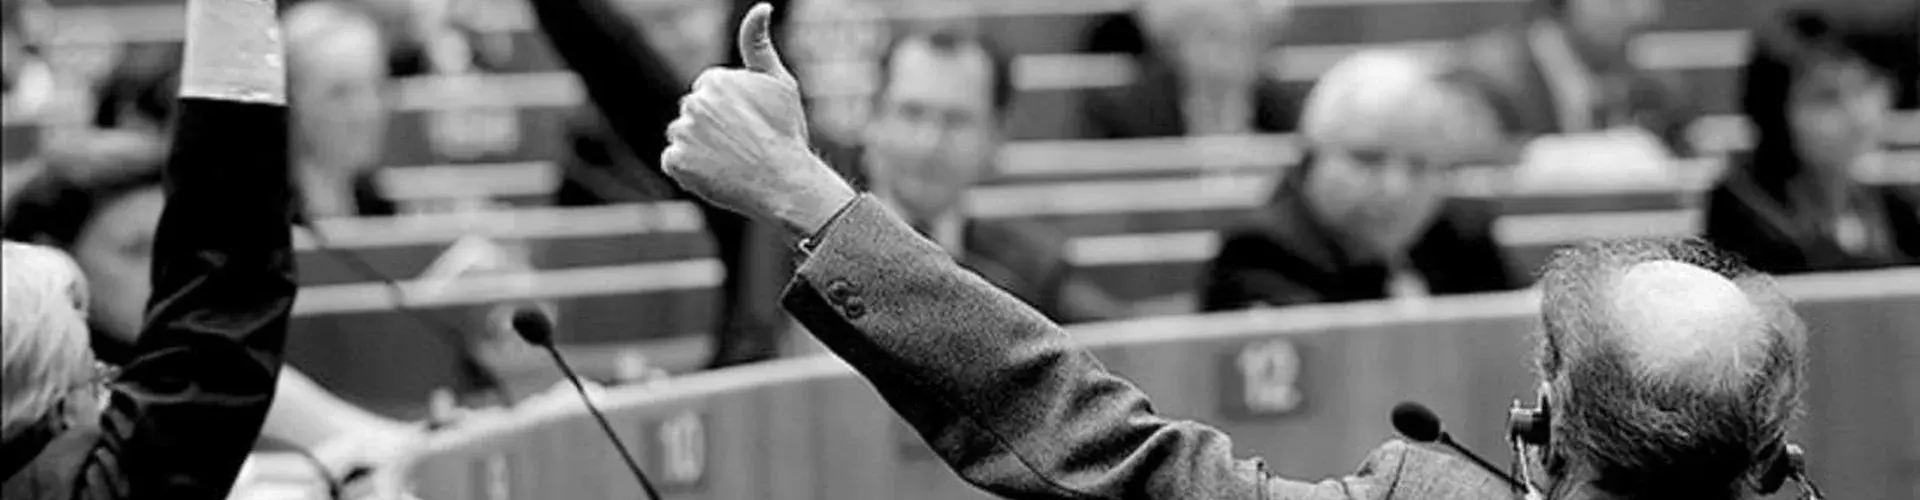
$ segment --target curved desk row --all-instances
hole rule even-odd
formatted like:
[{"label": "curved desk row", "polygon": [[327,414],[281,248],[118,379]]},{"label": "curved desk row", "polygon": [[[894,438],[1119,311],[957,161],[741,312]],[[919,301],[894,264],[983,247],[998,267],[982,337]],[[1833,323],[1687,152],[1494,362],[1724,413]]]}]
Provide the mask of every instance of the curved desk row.
[{"label": "curved desk row", "polygon": [[[1401,400],[1422,400],[1439,412],[1464,444],[1504,462],[1500,435],[1508,402],[1530,394],[1538,296],[1524,292],[1443,299],[1423,304],[1365,303],[1087,325],[1074,331],[1107,365],[1149,393],[1162,414],[1216,424],[1232,434],[1240,454],[1264,456],[1277,474],[1311,479],[1347,473],[1372,446],[1393,435],[1386,415]],[[616,428],[671,499],[778,499],[986,498],[945,469],[866,384],[836,359],[817,356],[691,376],[652,386],[609,389],[603,401]],[[1781,280],[1814,329],[1807,417],[1799,432],[1816,476],[1836,498],[1875,499],[1913,498],[1920,489],[1920,267],[1877,272],[1796,277]],[[442,436],[408,471],[423,499],[532,499],[637,498],[640,491],[577,400],[556,398],[527,404],[512,413],[478,421]]]}]

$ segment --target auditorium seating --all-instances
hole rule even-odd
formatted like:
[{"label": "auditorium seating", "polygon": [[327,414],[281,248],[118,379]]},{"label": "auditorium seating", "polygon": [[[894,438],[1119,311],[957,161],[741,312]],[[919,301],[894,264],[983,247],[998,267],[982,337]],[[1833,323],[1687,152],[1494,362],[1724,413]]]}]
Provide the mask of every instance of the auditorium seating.
[{"label": "auditorium seating", "polygon": [[514,308],[547,305],[557,320],[556,340],[584,359],[582,371],[595,378],[616,378],[622,356],[637,351],[652,365],[672,371],[690,371],[704,364],[709,348],[706,333],[716,314],[717,287],[722,274],[696,209],[684,202],[583,208],[552,208],[318,221],[316,231],[296,233],[301,285],[289,354],[292,363],[353,401],[394,414],[419,416],[434,388],[460,387],[472,377],[460,371],[461,345],[467,345],[518,394],[558,380],[542,354],[525,350],[523,342],[504,326]]},{"label": "auditorium seating", "polygon": [[[1123,299],[1148,301],[1186,292],[1196,283],[1200,263],[1214,254],[1218,230],[1231,226],[1266,198],[1283,167],[1300,158],[1296,139],[1284,134],[1222,137],[1014,142],[1005,149],[997,177],[971,194],[967,206],[976,218],[1031,220],[1053,228],[1071,240],[1067,254],[1076,266],[1099,269],[1088,276]],[[1720,176],[1726,162],[1718,157],[1681,161],[1671,182],[1592,189],[1536,190],[1511,184],[1505,168],[1475,168],[1457,175],[1455,195],[1483,204],[1502,217],[1495,232],[1511,249],[1515,276],[1529,276],[1554,248],[1583,238],[1690,234],[1697,233],[1699,195]],[[521,163],[510,166],[481,168],[423,167],[383,171],[382,182],[405,199],[447,196],[534,198],[557,183],[558,175],[549,164]],[[1896,149],[1887,154],[1886,167],[1862,173],[1867,182],[1920,186],[1920,149]],[[1889,140],[1894,146],[1920,141],[1915,128],[1920,115],[1904,115]]]},{"label": "auditorium seating", "polygon": [[[387,157],[395,166],[447,162],[550,160],[562,144],[552,124],[583,95],[550,50],[520,3],[503,0],[486,28],[510,38],[511,54],[496,72],[461,83],[475,90],[448,93],[449,78],[426,77],[399,83],[393,95],[398,112],[394,129],[398,150]],[[1077,94],[1085,90],[1126,84],[1133,79],[1133,62],[1124,55],[1081,53],[1081,38],[1092,21],[1122,12],[1129,3],[1106,0],[1064,0],[1033,7],[1017,1],[970,1],[971,11],[893,8],[902,2],[862,2],[879,10],[873,14],[898,22],[964,15],[1019,56],[1015,65],[1017,84],[1023,91],[1011,120],[1016,139],[1069,139],[1077,136]],[[1430,48],[1521,19],[1526,3],[1504,0],[1434,3],[1410,1],[1318,2],[1299,4],[1271,54],[1269,72],[1301,90],[1342,56],[1365,48],[1387,46]],[[1707,113],[1724,114],[1732,111],[1734,73],[1749,41],[1741,30],[1760,9],[1727,9],[1729,0],[1671,4],[1666,20],[1636,48],[1644,65],[1687,74]],[[802,14],[786,51],[807,81],[825,135],[846,135],[835,112],[856,112],[870,86],[875,54],[884,47],[886,26],[873,24],[874,19],[837,20]],[[103,70],[115,42],[151,43],[178,40],[179,26],[150,20],[179,17],[177,0],[123,2],[60,0],[55,57],[85,73]],[[464,104],[515,109],[517,116],[486,120],[450,120],[456,124],[504,125],[510,131],[494,138],[512,137],[493,154],[447,155],[447,148],[426,140],[436,134],[426,126],[435,112],[464,99]]]},{"label": "auditorium seating", "polygon": [[[1236,454],[1265,457],[1270,470],[1287,477],[1318,478],[1351,472],[1368,449],[1393,435],[1387,411],[1400,400],[1419,400],[1434,408],[1457,439],[1502,465],[1508,459],[1500,437],[1509,402],[1531,395],[1531,332],[1538,327],[1536,295],[1517,293],[1441,298],[1429,304],[1358,303],[1086,325],[1073,329],[1073,339],[1092,348],[1105,365],[1145,390],[1163,415],[1211,422],[1233,434]],[[834,358],[815,357],[699,374],[658,386],[613,388],[601,400],[621,437],[643,457],[642,465],[672,498],[986,499],[944,468],[896,419],[869,386]],[[1815,477],[1833,498],[1900,500],[1920,490],[1920,342],[1920,267],[1877,272],[1787,277],[1780,281],[1814,329],[1807,401],[1810,411],[1797,435]],[[558,397],[446,433],[411,466],[411,476],[421,498],[547,498],[632,497],[638,488],[577,402]]]}]

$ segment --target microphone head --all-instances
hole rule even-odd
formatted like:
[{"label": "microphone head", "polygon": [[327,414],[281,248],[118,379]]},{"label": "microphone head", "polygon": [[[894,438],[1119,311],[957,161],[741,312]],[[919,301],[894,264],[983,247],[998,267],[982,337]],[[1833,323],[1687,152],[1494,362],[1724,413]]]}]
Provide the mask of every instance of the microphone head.
[{"label": "microphone head", "polygon": [[1394,428],[1405,437],[1414,441],[1425,443],[1437,442],[1443,435],[1443,428],[1440,420],[1431,410],[1421,404],[1413,402],[1404,402],[1397,405],[1392,411],[1391,418]]},{"label": "microphone head", "polygon": [[554,323],[550,316],[545,312],[537,308],[525,307],[514,312],[510,323],[513,330],[525,341],[536,346],[552,347]]}]

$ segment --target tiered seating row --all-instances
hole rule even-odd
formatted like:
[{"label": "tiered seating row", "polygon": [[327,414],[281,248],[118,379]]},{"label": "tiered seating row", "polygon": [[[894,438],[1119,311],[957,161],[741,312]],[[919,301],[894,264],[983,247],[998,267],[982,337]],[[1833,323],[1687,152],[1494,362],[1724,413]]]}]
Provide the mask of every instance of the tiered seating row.
[{"label": "tiered seating row", "polygon": [[[1160,414],[1214,423],[1233,435],[1237,455],[1264,457],[1275,474],[1308,479],[1350,473],[1367,449],[1394,435],[1386,415],[1401,400],[1425,401],[1447,420],[1454,437],[1500,464],[1507,460],[1499,433],[1509,401],[1530,396],[1538,297],[1523,293],[1446,298],[1422,308],[1378,302],[1091,325],[1074,330],[1073,338],[1091,347],[1107,366],[1151,395]],[[810,358],[690,376],[659,386],[614,389],[603,400],[621,437],[645,457],[642,465],[677,498],[985,499],[990,497],[965,485],[903,428],[869,386],[832,358]],[[1833,495],[1866,499],[1904,499],[1919,486],[1920,412],[1920,340],[1911,325],[1920,324],[1920,268],[1874,273],[1791,277],[1781,281],[1817,333],[1812,338],[1807,418],[1796,437],[1810,452],[1812,472]],[[422,498],[559,498],[629,496],[638,489],[575,400],[555,398],[445,436],[412,467]]]}]

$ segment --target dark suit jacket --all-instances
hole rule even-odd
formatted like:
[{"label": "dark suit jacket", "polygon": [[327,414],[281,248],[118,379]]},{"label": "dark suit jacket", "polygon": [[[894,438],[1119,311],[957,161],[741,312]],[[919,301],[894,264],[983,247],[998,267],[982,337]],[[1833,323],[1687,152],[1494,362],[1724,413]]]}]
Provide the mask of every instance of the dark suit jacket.
[{"label": "dark suit jacket", "polygon": [[1867,197],[1878,206],[1865,216],[1867,223],[1892,236],[1892,246],[1857,254],[1846,251],[1828,234],[1794,216],[1792,208],[1778,197],[1761,188],[1743,168],[1738,168],[1709,194],[1705,227],[1706,238],[1716,245],[1742,256],[1748,264],[1768,273],[1793,273],[1850,270],[1920,264],[1920,204],[1911,192],[1903,193],[1896,187],[1865,187]]},{"label": "dark suit jacket", "polygon": [[1056,235],[1044,228],[1021,222],[968,220],[965,226],[962,265],[1052,318],[1061,319],[1061,291],[1067,280],[1069,267],[1064,256],[1064,242]]},{"label": "dark suit jacket", "polygon": [[[1259,305],[1279,306],[1313,303],[1371,300],[1387,298],[1388,269],[1380,263],[1355,262],[1337,243],[1336,233],[1313,218],[1296,188],[1287,187],[1273,205],[1256,214],[1249,223],[1226,233],[1220,252],[1207,267],[1202,295],[1202,310],[1212,311],[1238,309]],[[1505,290],[1517,286],[1508,271],[1502,251],[1491,235],[1491,216],[1466,202],[1450,201],[1424,236],[1410,250],[1411,263],[1433,294],[1462,294]]]},{"label": "dark suit jacket", "polygon": [[1106,498],[1327,500],[1344,499],[1493,499],[1513,497],[1501,479],[1445,452],[1395,441],[1374,450],[1354,476],[1305,483],[1271,476],[1259,459],[1235,459],[1229,436],[1203,424],[1156,416],[1144,394],[1128,382],[1106,371],[1088,351],[1074,345],[1060,326],[953,262],[941,249],[917,235],[872,198],[863,196],[821,231],[785,295],[784,304],[820,341],[860,372],[948,465],[974,486],[1007,498],[1040,499]]},{"label": "dark suit jacket", "polygon": [[258,435],[272,401],[295,290],[289,221],[285,107],[183,98],[175,139],[166,168],[168,205],[162,215],[155,242],[152,296],[143,333],[133,351],[133,360],[112,383],[111,402],[98,423],[64,429],[54,420],[6,443],[4,499],[121,499],[216,500],[225,498]]},{"label": "dark suit jacket", "polygon": [[1072,323],[1117,319],[1129,315],[1128,306],[1089,282],[1075,278],[1075,271],[1065,254],[1066,241],[1060,234],[1036,223],[1017,221],[968,221],[965,230],[965,249],[959,263],[1019,298],[1057,322]]},{"label": "dark suit jacket", "polygon": [[[1108,139],[1186,136],[1188,132],[1183,106],[1179,77],[1168,63],[1150,53],[1139,57],[1141,72],[1135,83],[1124,87],[1091,91],[1085,96],[1083,116],[1086,137]],[[1254,89],[1254,131],[1265,133],[1291,132],[1295,129],[1300,113],[1301,97],[1293,94],[1279,81],[1262,77]]]},{"label": "dark suit jacket", "polygon": [[[1508,134],[1524,139],[1544,135],[1565,133],[1551,89],[1535,52],[1526,27],[1523,25],[1482,34],[1460,43],[1455,53],[1458,74],[1480,92],[1494,108]],[[1625,102],[1612,102],[1605,113],[1628,116],[1628,123],[1608,123],[1604,125],[1637,125],[1661,138],[1675,153],[1683,155],[1693,154],[1685,135],[1687,128],[1698,116],[1699,110],[1690,105],[1684,82],[1672,77],[1641,71],[1632,76]]]}]

